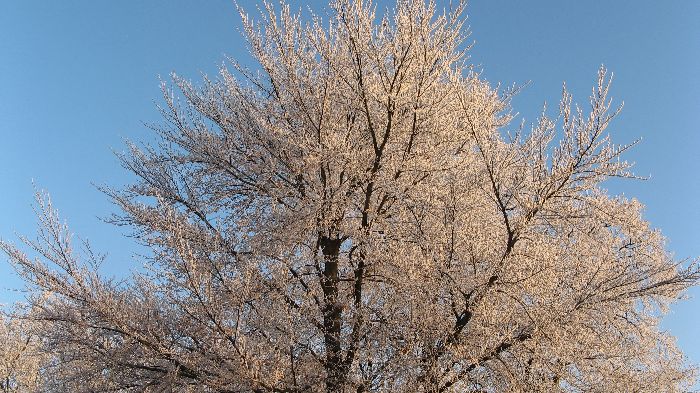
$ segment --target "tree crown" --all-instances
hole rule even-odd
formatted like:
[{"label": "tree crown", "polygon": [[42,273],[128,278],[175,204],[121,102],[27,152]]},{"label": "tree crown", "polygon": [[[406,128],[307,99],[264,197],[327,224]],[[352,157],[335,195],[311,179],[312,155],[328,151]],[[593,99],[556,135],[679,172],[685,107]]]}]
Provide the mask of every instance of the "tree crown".
[{"label": "tree crown", "polygon": [[601,184],[610,177],[633,177],[622,155],[631,145],[613,145],[606,130],[618,111],[608,97],[610,77],[601,67],[587,112],[573,104],[565,88],[556,118],[543,115],[529,131],[511,125],[510,98],[513,92],[495,89],[467,64],[462,0],[443,12],[431,1],[398,1],[394,10],[379,18],[370,1],[336,0],[330,20],[314,17],[307,24],[285,4],[278,9],[266,4],[258,21],[241,12],[250,49],[260,68],[250,70],[233,61],[233,69],[198,86],[175,75],[176,93],[164,85],[163,125],[156,128],[162,143],[155,147],[132,146],[121,162],[140,179],[126,190],[106,190],[124,213],[114,221],[134,228],[137,239],[151,248],[148,273],[136,274],[126,286],[102,278],[95,267],[101,259],[89,250],[79,256],[51,205],[42,205],[40,241],[27,243],[41,256],[34,260],[9,243],[0,244],[23,276],[43,296],[33,299],[35,331],[54,358],[55,386],[84,391],[172,389],[211,392],[325,392],[640,391],[680,391],[693,379],[671,337],[659,331],[659,312],[698,279],[698,268],[674,261],[664,247],[664,238],[643,220],[639,202],[607,194]]}]

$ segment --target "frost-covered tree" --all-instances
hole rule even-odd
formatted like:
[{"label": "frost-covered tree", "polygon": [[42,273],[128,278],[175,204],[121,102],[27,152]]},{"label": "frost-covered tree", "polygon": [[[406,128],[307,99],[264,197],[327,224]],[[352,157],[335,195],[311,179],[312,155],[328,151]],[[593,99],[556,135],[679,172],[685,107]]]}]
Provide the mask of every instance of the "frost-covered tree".
[{"label": "frost-covered tree", "polygon": [[46,364],[46,355],[42,350],[37,336],[32,334],[31,321],[8,317],[0,314],[0,393],[29,393],[38,392],[44,385],[41,371]]},{"label": "frost-covered tree", "polygon": [[698,267],[675,261],[665,249],[664,238],[642,219],[639,201],[608,195],[601,183],[610,177],[633,177],[621,155],[630,145],[613,145],[606,130],[617,112],[608,98],[609,78],[601,68],[587,111],[572,105],[571,95],[564,91],[557,117],[542,116],[528,131],[511,125],[510,91],[499,91],[473,72],[465,56],[464,1],[443,12],[431,2],[401,0],[385,16],[377,17],[370,1],[335,0],[330,19],[312,18],[308,23],[284,6],[277,10],[268,5],[256,21],[242,13],[249,49],[260,66],[250,70],[237,64],[199,86],[174,76],[175,91],[165,87],[164,124],[156,128],[163,142],[153,147],[132,146],[122,163],[141,180],[124,191],[106,190],[124,212],[114,221],[133,228],[135,236],[151,250],[146,269],[122,284],[99,276],[100,257],[88,249],[76,253],[68,231],[45,199],[39,198],[42,226],[38,241],[27,242],[38,254],[38,259],[5,242],[1,246],[36,293],[33,318],[41,322],[35,330],[53,359],[50,391],[330,392],[677,392],[692,384],[693,376],[671,338],[657,325],[666,307],[699,279]]}]

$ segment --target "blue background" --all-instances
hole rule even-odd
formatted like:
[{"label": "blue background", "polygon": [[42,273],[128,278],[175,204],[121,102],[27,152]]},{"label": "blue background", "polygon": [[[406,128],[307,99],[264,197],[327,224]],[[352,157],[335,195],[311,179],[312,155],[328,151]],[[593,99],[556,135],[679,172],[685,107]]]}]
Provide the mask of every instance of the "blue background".
[{"label": "blue background", "polygon": [[[0,238],[14,240],[18,234],[32,234],[35,227],[32,181],[50,192],[55,204],[74,231],[110,255],[104,270],[121,277],[140,264],[132,255],[139,249],[117,228],[99,221],[116,209],[92,184],[121,186],[131,179],[120,166],[112,152],[124,150],[124,138],[144,142],[154,137],[144,124],[160,121],[154,104],[160,102],[159,75],[166,79],[172,71],[198,82],[203,74],[215,75],[226,55],[249,61],[239,30],[240,20],[232,2],[223,0],[201,1],[42,1],[0,1]],[[669,238],[668,248],[680,259],[700,256],[698,239],[700,176],[699,169],[700,49],[700,1],[539,1],[472,0],[467,11],[475,45],[470,55],[488,80],[506,84],[531,82],[514,101],[514,107],[528,123],[536,118],[545,100],[555,109],[564,80],[578,102],[585,104],[601,62],[615,73],[612,94],[618,102],[625,101],[625,109],[612,126],[614,142],[626,144],[642,136],[642,142],[625,157],[637,163],[635,174],[651,177],[646,181],[609,182],[610,191],[636,197],[646,205],[645,217]],[[694,335],[700,321],[700,290],[691,290],[691,300],[675,305],[664,321],[692,362],[700,364],[700,342]],[[0,303],[8,304],[22,298],[21,285],[8,264],[0,261]],[[324,8],[321,1],[292,1],[294,7]],[[254,13],[254,2],[242,0],[240,4]]]}]

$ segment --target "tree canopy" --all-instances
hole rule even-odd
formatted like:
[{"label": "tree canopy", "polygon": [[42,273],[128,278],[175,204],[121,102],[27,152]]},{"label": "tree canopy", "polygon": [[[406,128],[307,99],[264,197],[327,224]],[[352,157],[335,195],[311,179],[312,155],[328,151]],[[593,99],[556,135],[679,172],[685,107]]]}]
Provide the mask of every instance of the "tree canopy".
[{"label": "tree canopy", "polygon": [[663,236],[643,219],[639,201],[608,194],[601,184],[610,177],[634,177],[621,155],[632,145],[614,145],[607,130],[618,110],[608,97],[611,76],[601,67],[586,110],[572,104],[572,96],[564,89],[556,117],[543,116],[528,130],[513,124],[510,100],[515,91],[493,87],[468,63],[463,0],[447,11],[420,0],[402,0],[380,17],[370,1],[334,0],[331,17],[306,20],[285,6],[266,6],[256,19],[241,11],[251,54],[259,65],[251,70],[234,61],[215,78],[196,85],[174,75],[172,88],[164,84],[163,124],[155,128],[161,142],[154,146],[132,145],[121,161],[140,181],[123,190],[104,189],[123,212],[113,222],[131,227],[136,239],[150,248],[145,270],[120,283],[99,274],[102,258],[87,245],[77,249],[68,230],[46,198],[39,195],[41,229],[37,241],[26,240],[34,255],[6,242],[0,244],[31,288],[31,331],[50,358],[44,370],[46,391],[325,392],[677,392],[691,385],[694,377],[673,341],[658,325],[665,308],[700,278],[697,265],[675,261],[666,250]]}]

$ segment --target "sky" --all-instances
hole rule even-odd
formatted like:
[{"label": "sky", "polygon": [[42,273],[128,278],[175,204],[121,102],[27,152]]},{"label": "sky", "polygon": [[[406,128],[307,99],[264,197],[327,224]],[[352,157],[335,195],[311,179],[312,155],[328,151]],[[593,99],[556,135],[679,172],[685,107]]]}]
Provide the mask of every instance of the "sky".
[{"label": "sky", "polygon": [[[95,186],[121,187],[133,180],[120,165],[114,153],[125,150],[125,140],[148,141],[154,137],[146,125],[161,121],[155,106],[161,101],[159,84],[173,72],[197,82],[205,75],[215,75],[227,56],[250,62],[240,32],[240,19],[231,0],[187,1],[183,0],[115,1],[100,0],[64,1],[9,0],[0,2],[0,239],[15,240],[19,234],[34,234],[36,220],[32,208],[34,190],[47,190],[72,231],[109,256],[104,268],[107,274],[122,276],[139,266],[137,246],[120,229],[102,221],[117,210]],[[471,29],[471,59],[486,80],[504,85],[527,85],[512,103],[526,124],[535,120],[545,102],[555,109],[564,81],[576,100],[585,105],[601,63],[615,74],[611,93],[617,103],[625,102],[624,110],[611,126],[613,141],[624,144],[642,139],[625,157],[636,163],[635,174],[650,178],[644,181],[616,181],[608,184],[609,192],[637,198],[646,206],[644,217],[669,238],[668,248],[678,260],[700,257],[700,199],[700,119],[700,0],[664,2],[650,0],[593,2],[550,0],[531,2],[511,0],[471,0],[467,12]],[[663,322],[693,363],[700,363],[700,340],[695,339],[700,322],[700,289],[690,290],[688,300],[675,305]],[[22,299],[21,284],[4,257],[0,261],[0,305]],[[323,13],[324,1],[290,1],[295,8],[308,6]],[[238,0],[253,15],[255,1]]]}]

